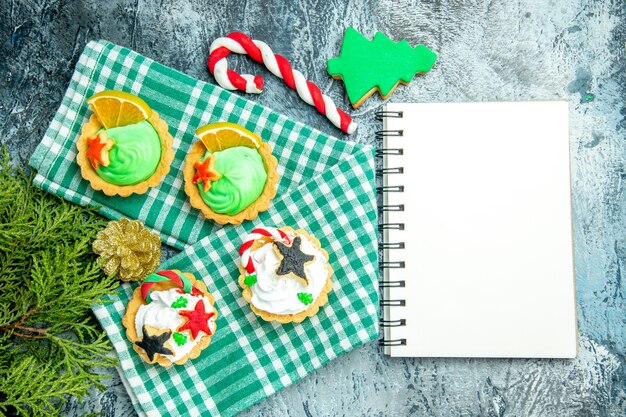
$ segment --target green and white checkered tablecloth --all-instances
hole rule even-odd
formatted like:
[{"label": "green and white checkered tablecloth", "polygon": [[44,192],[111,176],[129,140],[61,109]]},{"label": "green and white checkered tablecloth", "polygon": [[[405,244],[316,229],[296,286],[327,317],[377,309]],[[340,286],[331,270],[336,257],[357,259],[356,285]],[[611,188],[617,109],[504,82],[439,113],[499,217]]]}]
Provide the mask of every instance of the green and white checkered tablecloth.
[{"label": "green and white checkered tablecloth", "polygon": [[[113,218],[139,218],[162,235],[166,243],[185,250],[160,267],[188,271],[203,279],[214,296],[219,315],[212,343],[198,358],[183,365],[167,368],[143,363],[126,338],[121,320],[135,285],[123,284],[119,293],[110,297],[110,302],[94,307],[94,312],[109,336],[121,361],[120,373],[139,414],[151,416],[198,416],[233,415],[301,378],[341,354],[378,337],[377,219],[372,148],[335,139],[210,84],[189,77],[129,50],[104,41],[90,42],[81,56],[60,108],[30,162],[38,171],[35,181],[41,188],[81,205],[100,204],[103,215]],[[75,161],[75,139],[90,113],[84,99],[102,89],[120,89],[140,95],[169,125],[176,153],[172,169],[161,185],[143,195],[124,198],[106,196],[91,189],[88,182],[82,179]],[[196,127],[212,121],[232,121],[258,133],[272,145],[282,175],[277,196],[268,210],[253,221],[237,226],[217,226],[190,207],[183,191],[181,165],[193,140]],[[316,316],[299,324],[270,324],[257,318],[243,298],[238,283],[237,249],[245,235],[257,225],[303,227],[319,238],[335,271],[329,301]]]},{"label": "green and white checkered tablecloth", "polygon": [[[38,172],[34,184],[79,205],[99,204],[103,215],[113,219],[124,217],[142,220],[146,225],[161,233],[164,242],[180,250],[223,227],[215,223],[207,221],[201,213],[189,205],[183,186],[182,167],[189,148],[196,141],[195,130],[204,124],[220,121],[227,121],[239,124],[257,133],[273,146],[273,154],[278,158],[281,177],[278,187],[278,196],[283,195],[303,181],[315,177],[357,151],[370,149],[363,145],[336,139],[220,88],[164,66],[133,51],[105,41],[89,42],[80,58],[64,98],[40,145],[36,149],[29,162]],[[109,197],[91,188],[89,182],[82,179],[79,167],[75,162],[76,154],[75,141],[81,129],[92,113],[85,101],[94,93],[106,89],[124,90],[140,96],[165,120],[174,139],[175,156],[169,173],[158,187],[154,187],[144,194],[127,197]]]}]

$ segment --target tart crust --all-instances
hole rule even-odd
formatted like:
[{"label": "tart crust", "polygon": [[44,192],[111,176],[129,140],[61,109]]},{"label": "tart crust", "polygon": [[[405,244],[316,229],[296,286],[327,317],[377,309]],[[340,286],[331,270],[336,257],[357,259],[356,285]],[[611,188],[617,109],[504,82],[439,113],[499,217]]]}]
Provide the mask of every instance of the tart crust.
[{"label": "tart crust", "polygon": [[[325,284],[317,298],[303,311],[293,314],[281,314],[271,313],[256,307],[251,303],[252,295],[252,290],[244,282],[246,275],[244,267],[239,264],[240,275],[238,281],[243,290],[242,294],[244,298],[249,304],[254,313],[266,321],[275,321],[284,324],[293,322],[298,323],[302,322],[308,317],[314,316],[319,310],[323,306],[328,302],[328,294],[332,289],[332,279],[333,271],[332,267],[328,261],[328,252],[321,247],[319,240],[302,229],[296,230],[290,227],[281,227],[281,230],[303,236],[313,243],[326,259],[327,278]],[[264,238],[256,241],[251,250],[255,250],[266,244],[270,244],[271,240]]]},{"label": "tart crust", "polygon": [[[135,319],[140,306],[146,304],[141,295],[141,285],[134,290],[132,299],[128,303],[122,322],[126,330],[126,335],[134,349],[145,362],[152,364],[156,363],[167,368],[173,364],[181,365],[187,362],[187,360],[196,358],[200,355],[201,351],[210,345],[212,336],[206,335],[200,341],[190,352],[177,361],[173,362],[161,354],[157,354],[154,361],[150,361],[145,352],[134,343],[139,340],[135,327]],[[193,274],[185,271],[183,274],[191,281],[192,285],[204,293],[209,300],[215,314],[214,318],[217,319],[218,313],[214,305],[214,296],[208,291],[206,286],[201,280],[197,280]],[[154,291],[160,291],[177,287],[170,281],[163,281],[155,284]],[[213,333],[217,332],[217,323]],[[173,271],[180,273],[177,269]]]},{"label": "tart crust", "polygon": [[146,120],[151,124],[158,134],[161,144],[161,159],[154,173],[147,179],[137,184],[124,186],[112,184],[107,182],[99,176],[89,161],[86,155],[87,149],[87,138],[94,136],[103,127],[95,114],[92,114],[89,121],[82,127],[82,131],[77,143],[78,152],[77,157],[77,162],[81,169],[81,174],[84,179],[88,180],[93,188],[100,191],[109,196],[113,196],[118,195],[124,197],[130,196],[132,194],[143,194],[151,187],[158,186],[170,170],[170,164],[174,158],[173,143],[173,139],[168,130],[168,125],[159,116],[157,112],[153,111],[151,116]]},{"label": "tart crust", "polygon": [[184,180],[185,184],[184,188],[185,192],[189,197],[191,206],[200,210],[207,218],[211,219],[220,224],[239,224],[246,220],[251,220],[257,217],[259,213],[265,211],[269,208],[271,200],[276,194],[276,187],[279,179],[279,175],[277,171],[278,161],[272,154],[270,145],[265,142],[261,142],[260,146],[256,148],[262,158],[267,176],[266,183],[260,196],[250,205],[241,211],[232,216],[227,214],[219,213],[212,210],[203,200],[197,185],[193,181],[195,170],[194,164],[202,158],[207,150],[202,141],[197,141],[192,146],[185,160],[185,165],[183,171]]}]

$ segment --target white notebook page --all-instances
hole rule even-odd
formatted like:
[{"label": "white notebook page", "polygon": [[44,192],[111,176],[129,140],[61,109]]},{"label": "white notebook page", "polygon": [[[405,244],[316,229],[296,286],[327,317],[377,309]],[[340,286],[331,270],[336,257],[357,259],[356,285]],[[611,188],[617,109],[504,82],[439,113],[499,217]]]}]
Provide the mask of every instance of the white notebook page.
[{"label": "white notebook page", "polygon": [[404,174],[385,175],[385,186],[404,186],[403,193],[384,193],[386,205],[404,204],[405,212],[386,212],[387,222],[405,224],[405,230],[386,230],[386,242],[404,242],[405,250],[386,250],[386,261],[405,261],[404,269],[385,269],[385,280],[405,280],[405,288],[387,288],[387,299],[406,300],[406,306],[385,308],[385,320],[406,319],[406,326],[385,328],[386,339],[397,340],[406,339],[406,345],[386,348],[386,353],[395,356],[446,357],[515,357],[570,358],[576,356],[577,344],[571,211],[568,112],[567,102],[518,102],[507,103],[388,104],[385,110],[403,112],[403,118],[385,118],[384,130],[403,130],[403,137],[386,137],[384,147],[403,149],[403,156],[385,156],[385,168],[404,167]]}]

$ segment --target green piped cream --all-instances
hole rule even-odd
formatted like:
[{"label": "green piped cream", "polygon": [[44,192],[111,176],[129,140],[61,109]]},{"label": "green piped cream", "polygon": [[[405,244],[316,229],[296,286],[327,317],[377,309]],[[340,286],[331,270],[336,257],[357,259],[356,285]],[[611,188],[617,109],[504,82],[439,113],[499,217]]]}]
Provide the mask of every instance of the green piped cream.
[{"label": "green piped cream", "polygon": [[[215,168],[222,176],[216,181],[211,183],[211,188],[205,193],[202,182],[198,182],[198,186],[202,199],[214,212],[229,215],[235,215],[251,205],[262,193],[267,179],[267,175],[261,155],[256,149],[240,146],[215,152]],[[207,151],[201,162],[208,157],[211,153]]]},{"label": "green piped cream", "polygon": [[137,184],[150,178],[156,170],[161,159],[161,142],[157,132],[147,120],[135,124],[107,129],[103,129],[107,136],[115,142],[109,153],[110,164],[106,167],[102,166],[96,169],[97,174],[108,183],[124,186]]}]

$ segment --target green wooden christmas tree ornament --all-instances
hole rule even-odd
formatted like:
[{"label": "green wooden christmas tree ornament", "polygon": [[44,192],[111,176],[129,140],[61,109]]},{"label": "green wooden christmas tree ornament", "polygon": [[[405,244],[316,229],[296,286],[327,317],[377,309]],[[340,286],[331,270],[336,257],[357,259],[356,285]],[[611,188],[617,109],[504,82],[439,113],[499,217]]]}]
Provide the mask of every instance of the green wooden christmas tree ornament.
[{"label": "green wooden christmas tree ornament", "polygon": [[347,27],[339,57],[328,60],[328,72],[334,78],[343,80],[350,101],[353,107],[357,108],[370,96],[377,90],[384,100],[390,96],[399,83],[408,84],[416,74],[422,74],[428,72],[435,63],[437,56],[433,51],[421,44],[413,47],[405,40],[394,42],[379,31],[371,41],[351,27]]}]

